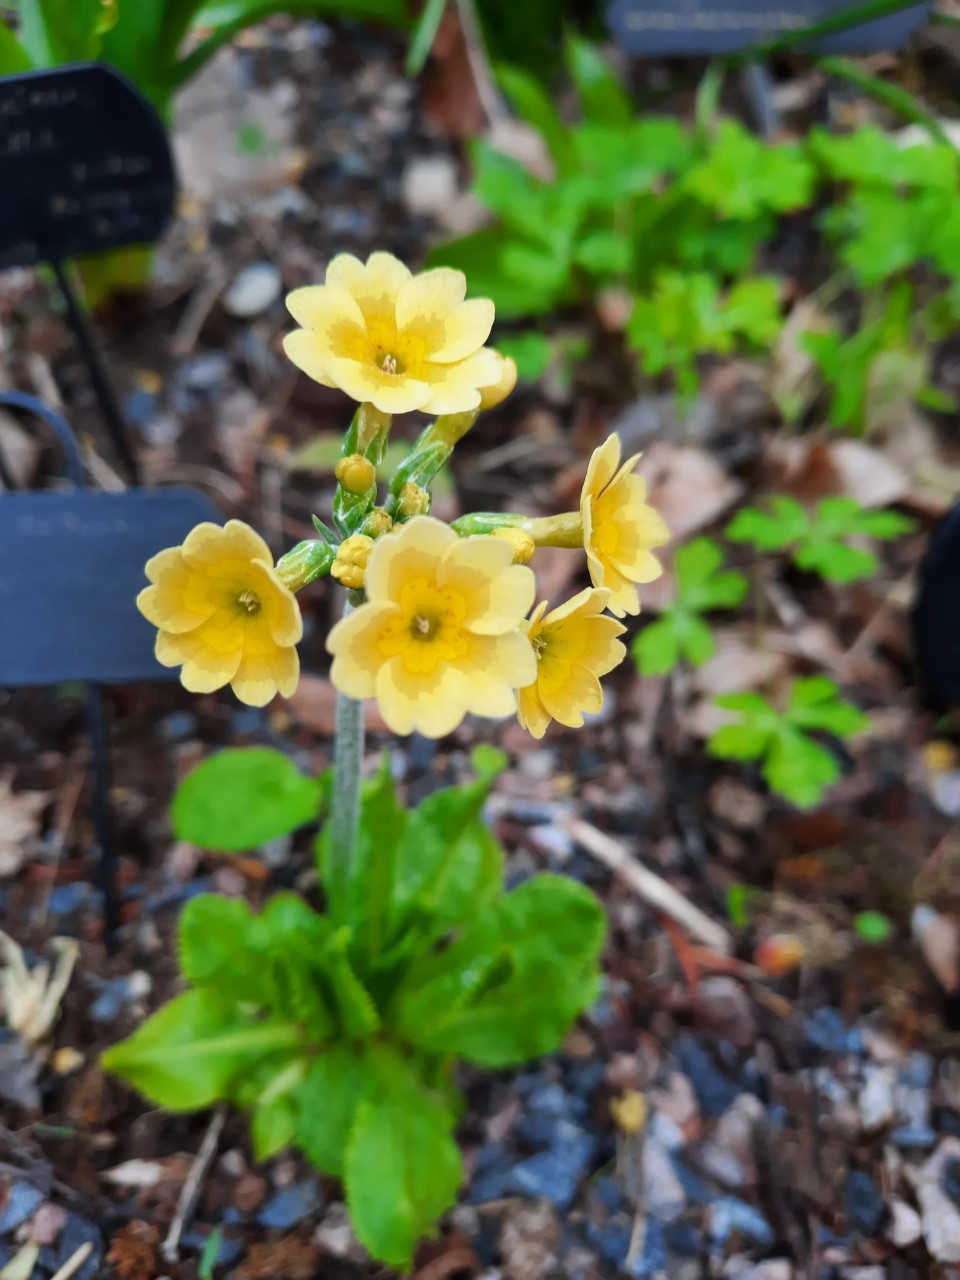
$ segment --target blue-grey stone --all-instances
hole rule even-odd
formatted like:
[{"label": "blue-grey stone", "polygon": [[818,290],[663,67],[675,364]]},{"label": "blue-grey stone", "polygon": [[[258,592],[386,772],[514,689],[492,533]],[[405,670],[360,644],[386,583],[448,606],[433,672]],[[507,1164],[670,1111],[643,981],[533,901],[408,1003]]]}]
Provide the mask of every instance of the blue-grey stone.
[{"label": "blue-grey stone", "polygon": [[608,1212],[613,1213],[623,1207],[624,1200],[623,1193],[620,1186],[614,1178],[604,1175],[597,1178],[593,1184],[593,1189],[598,1201]]},{"label": "blue-grey stone", "polygon": [[45,1200],[45,1196],[36,1187],[26,1182],[15,1182],[10,1185],[9,1190],[0,1212],[0,1234],[5,1234],[13,1230],[31,1217]]},{"label": "blue-grey stone", "polygon": [[667,1272],[669,1265],[666,1239],[662,1223],[654,1218],[648,1217],[645,1224],[643,1247],[637,1258],[626,1271],[637,1280],[650,1280]]},{"label": "blue-grey stone", "polygon": [[923,1089],[931,1088],[933,1080],[934,1068],[932,1058],[928,1055],[918,1051],[911,1051],[907,1055],[898,1073],[898,1084]]},{"label": "blue-grey stone", "polygon": [[512,1190],[524,1195],[544,1197],[563,1210],[569,1208],[576,1196],[579,1180],[577,1174],[554,1151],[539,1153],[515,1165],[510,1173],[508,1184]]},{"label": "blue-grey stone", "polygon": [[876,1234],[885,1213],[885,1201],[873,1180],[866,1172],[854,1170],[847,1173],[842,1186],[843,1205],[851,1225],[864,1237],[871,1238]]},{"label": "blue-grey stone", "polygon": [[927,1125],[906,1125],[893,1130],[890,1135],[890,1140],[897,1146],[907,1149],[928,1149],[936,1143],[936,1135],[933,1129]]},{"label": "blue-grey stone", "polygon": [[671,1254],[683,1258],[699,1257],[703,1250],[703,1234],[690,1222],[682,1218],[672,1222],[664,1224],[664,1232],[667,1246]]},{"label": "blue-grey stone", "polygon": [[697,1204],[706,1205],[714,1199],[714,1193],[707,1181],[698,1174],[689,1168],[677,1154],[672,1152],[672,1161],[674,1170],[689,1200]]},{"label": "blue-grey stone", "polygon": [[719,1070],[710,1056],[692,1035],[684,1034],[677,1037],[673,1046],[673,1054],[680,1068],[690,1080],[702,1111],[710,1118],[719,1118],[741,1092],[742,1088]]},{"label": "blue-grey stone", "polygon": [[78,881],[54,887],[49,896],[48,903],[50,914],[57,917],[65,916],[73,913],[90,900],[92,896],[92,887],[87,883]]},{"label": "blue-grey stone", "polygon": [[735,1231],[758,1245],[769,1246],[774,1242],[774,1232],[770,1225],[758,1209],[738,1197],[732,1196],[722,1196],[714,1200],[710,1208],[710,1229],[713,1240],[723,1245]]},{"label": "blue-grey stone", "polygon": [[163,735],[168,741],[177,742],[195,737],[198,731],[199,724],[196,716],[188,712],[181,711],[170,713],[162,718],[160,728]]},{"label": "blue-grey stone", "polygon": [[840,1055],[857,1054],[863,1052],[863,1039],[859,1030],[849,1027],[836,1009],[825,1006],[818,1009],[805,1020],[804,1028],[809,1041],[823,1052]]},{"label": "blue-grey stone", "polygon": [[273,1229],[289,1229],[313,1214],[317,1213],[323,1205],[318,1185],[312,1181],[302,1181],[282,1190],[267,1203],[257,1216],[257,1222],[262,1226]]},{"label": "blue-grey stone", "polygon": [[[240,1238],[233,1238],[221,1236],[218,1247],[215,1265],[220,1266],[227,1266],[238,1260],[245,1247],[245,1241]],[[196,1250],[198,1253],[202,1253],[210,1234],[196,1230],[191,1230],[183,1234],[182,1241],[184,1248]]]},{"label": "blue-grey stone", "polygon": [[619,1268],[625,1262],[633,1232],[632,1220],[622,1218],[606,1224],[601,1224],[591,1221],[587,1223],[586,1233],[588,1242],[609,1261]]},{"label": "blue-grey stone", "polygon": [[70,1212],[55,1245],[42,1248],[38,1258],[38,1267],[50,1273],[54,1273],[66,1264],[84,1244],[90,1243],[93,1247],[89,1257],[73,1275],[73,1280],[94,1280],[102,1274],[103,1239],[99,1228],[92,1223],[76,1214]]},{"label": "blue-grey stone", "polygon": [[120,1014],[125,1006],[134,996],[128,975],[107,980],[89,1011],[92,1019],[98,1022],[109,1022],[115,1020]]},{"label": "blue-grey stone", "polygon": [[509,1178],[512,1165],[507,1151],[502,1143],[488,1143],[478,1149],[474,1157],[474,1171],[467,1197],[470,1203],[478,1204],[504,1197],[509,1189]]},{"label": "blue-grey stone", "polygon": [[560,1121],[556,1126],[554,1135],[553,1152],[566,1168],[579,1177],[586,1172],[596,1159],[599,1148],[599,1142],[596,1136],[567,1121]]}]

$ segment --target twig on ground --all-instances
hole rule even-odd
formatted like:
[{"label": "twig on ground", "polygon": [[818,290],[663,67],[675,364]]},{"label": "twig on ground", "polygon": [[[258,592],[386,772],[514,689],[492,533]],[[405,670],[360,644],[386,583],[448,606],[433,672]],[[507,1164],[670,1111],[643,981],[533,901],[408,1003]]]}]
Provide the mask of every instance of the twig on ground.
[{"label": "twig on ground", "polygon": [[466,48],[467,56],[481,104],[490,124],[496,124],[509,119],[510,115],[498,91],[488,56],[473,0],[455,0],[455,5]]},{"label": "twig on ground", "polygon": [[219,1105],[213,1113],[202,1142],[180,1194],[175,1215],[161,1249],[163,1259],[171,1264],[179,1259],[179,1247],[182,1234],[192,1215],[200,1190],[216,1151],[227,1114],[226,1105]]},{"label": "twig on ground", "polygon": [[83,1266],[93,1249],[93,1244],[90,1240],[78,1247],[71,1257],[58,1269],[51,1280],[69,1280]]},{"label": "twig on ground", "polygon": [[730,953],[732,942],[726,930],[686,898],[673,886],[637,861],[622,844],[583,819],[571,818],[564,824],[571,837],[589,853],[617,874],[622,876],[634,891],[654,908],[673,919],[707,947],[723,953]]}]

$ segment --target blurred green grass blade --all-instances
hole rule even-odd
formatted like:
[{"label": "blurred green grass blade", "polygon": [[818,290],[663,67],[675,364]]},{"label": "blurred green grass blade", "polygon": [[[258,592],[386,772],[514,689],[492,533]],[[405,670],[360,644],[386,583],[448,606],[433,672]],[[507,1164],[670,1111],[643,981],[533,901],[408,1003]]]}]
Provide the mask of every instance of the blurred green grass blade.
[{"label": "blurred green grass blade", "polygon": [[852,60],[836,56],[818,58],[818,65],[825,73],[845,80],[910,121],[926,128],[933,138],[943,144],[952,145],[939,121],[909,92],[865,71]]},{"label": "blurred green grass blade", "polygon": [[405,62],[405,73],[411,77],[419,75],[422,71],[434,42],[446,5],[446,0],[426,0],[425,4],[412,37]]}]

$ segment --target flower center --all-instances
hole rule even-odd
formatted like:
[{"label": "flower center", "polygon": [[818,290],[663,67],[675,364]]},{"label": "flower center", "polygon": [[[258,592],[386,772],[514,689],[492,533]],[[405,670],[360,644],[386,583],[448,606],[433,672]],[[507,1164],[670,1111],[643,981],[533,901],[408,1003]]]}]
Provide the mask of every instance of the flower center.
[{"label": "flower center", "polygon": [[398,364],[396,359],[391,353],[386,353],[380,363],[380,367],[383,372],[389,375],[396,375],[398,372]]},{"label": "flower center", "polygon": [[417,613],[410,622],[410,633],[412,638],[417,641],[427,641],[434,637],[440,626],[440,619]]},{"label": "flower center", "polygon": [[531,637],[531,643],[538,662],[542,657],[547,648],[547,639],[542,633],[535,636]]},{"label": "flower center", "polygon": [[261,608],[261,603],[257,595],[252,590],[248,589],[242,592],[238,598],[238,603],[247,613],[252,615],[258,613]]}]

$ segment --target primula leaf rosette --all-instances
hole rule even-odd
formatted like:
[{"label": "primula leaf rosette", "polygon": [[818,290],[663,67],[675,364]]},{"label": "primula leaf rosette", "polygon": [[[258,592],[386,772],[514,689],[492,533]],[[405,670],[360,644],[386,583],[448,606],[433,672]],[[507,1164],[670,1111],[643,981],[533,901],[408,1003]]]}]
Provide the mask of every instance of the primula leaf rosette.
[{"label": "primula leaf rosette", "polygon": [[466,277],[460,272],[443,267],[415,275],[391,254],[372,253],[365,264],[349,254],[338,255],[329,263],[324,284],[297,289],[287,297],[288,310],[302,327],[285,338],[284,349],[295,366],[323,385],[339,388],[357,402],[370,403],[383,413],[396,414],[419,410],[432,415],[462,413],[481,407],[481,388],[496,388],[504,378],[503,359],[484,345],[494,322],[494,304],[488,299],[466,300]]},{"label": "primula leaf rosette", "polygon": [[232,520],[222,527],[206,522],[194,527],[181,546],[162,550],[146,564],[146,575],[152,584],[138,594],[137,608],[158,630],[155,655],[162,666],[182,666],[181,681],[190,692],[209,693],[230,684],[239,700],[253,706],[264,706],[279,692],[289,697],[299,681],[299,658],[295,647],[302,637],[302,620],[296,599],[275,571],[272,554],[261,536],[241,521]]},{"label": "primula leaf rosette", "polygon": [[537,674],[533,646],[522,627],[536,590],[533,572],[514,563],[511,546],[494,537],[460,538],[448,525],[422,515],[376,542],[370,554],[365,573],[366,602],[338,623],[329,634],[328,647],[334,658],[330,677],[339,691],[356,699],[375,697],[385,721],[394,733],[441,737],[452,731],[468,712],[497,717],[516,711],[516,690],[533,682]]}]

